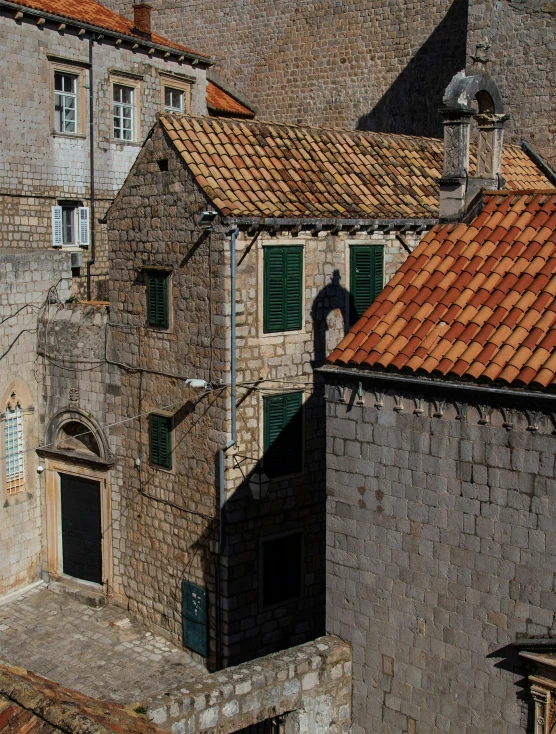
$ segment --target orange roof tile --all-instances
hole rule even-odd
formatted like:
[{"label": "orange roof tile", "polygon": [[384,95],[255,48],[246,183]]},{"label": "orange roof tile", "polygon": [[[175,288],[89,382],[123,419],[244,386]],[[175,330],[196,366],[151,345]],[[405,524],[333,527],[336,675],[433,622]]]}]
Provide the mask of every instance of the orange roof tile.
[{"label": "orange roof tile", "polygon": [[[441,376],[556,390],[556,219],[556,190],[485,192],[483,211],[470,225],[438,225],[431,230],[373,303],[329,357],[329,364],[406,372],[418,375]],[[467,283],[456,300],[448,296],[453,281]],[[487,244],[475,245],[486,240],[482,235],[484,229],[489,231]],[[471,248],[473,252],[472,260],[462,257]],[[452,279],[445,278],[447,261]],[[545,226],[551,217],[553,228]]]},{"label": "orange roof tile", "polygon": [[[221,115],[223,114],[238,117],[253,118],[255,113],[249,108],[242,104],[222,88],[212,81],[207,81],[207,105],[209,109]],[[246,153],[239,142],[238,147],[244,154]]]},{"label": "orange roof tile", "polygon": [[[369,132],[316,128],[251,120],[235,120],[185,115],[161,116],[161,123],[200,185],[224,216],[341,219],[437,219],[439,194],[436,180],[441,176],[443,161],[443,142],[435,139]],[[509,188],[550,188],[550,183],[520,147],[511,145],[504,150],[504,173]],[[209,187],[199,179],[198,160],[188,147],[179,145],[179,139],[201,143],[199,155],[217,183]],[[246,185],[234,185],[241,171]],[[209,146],[219,152],[221,159],[210,155]],[[512,226],[519,216],[513,213]]]},{"label": "orange roof tile", "polygon": [[163,46],[190,54],[209,60],[208,56],[174,42],[156,33],[152,33],[148,38],[143,34],[139,34],[134,31],[134,25],[132,21],[94,0],[17,0],[17,5],[29,8],[94,26],[126,36],[136,40],[148,40],[157,45]]}]

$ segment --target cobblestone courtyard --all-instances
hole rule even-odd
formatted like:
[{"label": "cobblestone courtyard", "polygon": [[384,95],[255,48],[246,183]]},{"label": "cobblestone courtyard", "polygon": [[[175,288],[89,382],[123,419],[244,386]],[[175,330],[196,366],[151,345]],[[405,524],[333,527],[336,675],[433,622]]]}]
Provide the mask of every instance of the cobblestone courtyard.
[{"label": "cobblestone courtyard", "polygon": [[205,672],[205,668],[193,660],[185,650],[175,647],[162,638],[151,633],[142,625],[133,621],[125,611],[113,606],[106,606],[96,609],[86,606],[69,595],[55,592],[43,586],[31,590],[12,601],[0,606],[0,660],[23,667],[90,696],[120,703],[131,703],[153,694],[173,689]]}]

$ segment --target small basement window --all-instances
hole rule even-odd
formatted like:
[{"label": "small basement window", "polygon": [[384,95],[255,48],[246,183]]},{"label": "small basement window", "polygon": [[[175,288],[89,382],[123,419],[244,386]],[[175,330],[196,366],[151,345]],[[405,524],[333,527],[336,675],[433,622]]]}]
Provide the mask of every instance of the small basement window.
[{"label": "small basement window", "polygon": [[154,414],[149,415],[149,427],[150,459],[152,464],[158,466],[168,469],[172,469],[172,418],[165,416]]},{"label": "small basement window", "polygon": [[263,542],[261,550],[262,562],[262,596],[263,606],[268,606],[288,601],[300,597],[302,592],[302,533],[292,534]]},{"label": "small basement window", "polygon": [[147,320],[149,326],[169,329],[169,318],[170,310],[169,305],[170,283],[170,274],[165,271],[146,271],[147,287]]}]

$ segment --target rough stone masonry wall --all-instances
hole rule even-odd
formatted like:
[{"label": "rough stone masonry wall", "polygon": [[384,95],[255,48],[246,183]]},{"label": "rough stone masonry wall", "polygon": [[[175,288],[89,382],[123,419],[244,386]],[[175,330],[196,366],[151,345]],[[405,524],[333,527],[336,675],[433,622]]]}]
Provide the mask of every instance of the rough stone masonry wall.
[{"label": "rough stone masonry wall", "polygon": [[[214,561],[209,547],[216,538],[217,496],[216,458],[218,449],[227,441],[226,404],[230,396],[222,387],[209,394],[183,385],[186,378],[225,380],[228,360],[226,327],[229,323],[229,285],[222,274],[229,273],[228,253],[223,235],[195,230],[194,219],[208,204],[160,127],[146,143],[109,217],[111,323],[108,342],[109,356],[126,367],[121,369],[121,406],[116,421],[139,416],[114,428],[115,451],[122,469],[123,483],[118,489],[122,504],[122,547],[119,561],[123,588],[132,610],[170,635],[176,641],[181,641],[181,580],[192,581],[208,589],[211,613],[215,608],[214,585]],[[143,267],[164,266],[171,272],[170,329],[148,328],[146,286]],[[150,463],[148,421],[150,411],[173,416],[173,470],[165,470]],[[210,651],[214,657],[215,631],[212,619]],[[157,160],[168,160],[168,171],[161,171]]]},{"label": "rough stone masonry wall", "polygon": [[[71,280],[69,254],[37,251],[20,252],[3,250],[0,256],[0,399],[0,474],[0,595],[14,588],[40,579],[41,547],[41,505],[40,485],[36,471],[39,462],[34,450],[42,434],[40,421],[41,391],[37,379],[37,327],[38,313],[44,305],[51,287],[56,286],[58,295],[63,301],[68,297]],[[13,388],[21,401],[21,406],[24,413],[24,454],[25,486],[23,491],[8,497],[6,492],[4,454],[4,414]]]},{"label": "rough stone masonry wall", "polygon": [[506,127],[506,139],[515,143],[523,137],[555,167],[556,160],[556,4],[553,0],[470,0],[469,18],[468,57],[468,73],[485,73],[493,78],[501,89],[507,110],[513,117]]},{"label": "rough stone masonry wall", "polygon": [[227,734],[284,714],[283,722],[285,734],[348,734],[351,730],[351,653],[349,645],[334,637],[322,637],[312,642],[233,668],[198,678],[193,685],[145,702],[148,718],[156,724],[177,734],[208,731]]},{"label": "rough stone masonry wall", "polygon": [[466,404],[466,393],[426,396],[428,392],[391,392],[363,377],[363,406],[356,397],[357,377],[330,379],[327,421],[328,447],[327,632],[352,643],[354,670],[354,734],[438,734],[452,730],[462,734],[524,734],[528,731],[520,667],[509,646],[518,638],[555,636],[556,500],[555,461],[556,425],[529,401],[528,413],[507,410],[519,404],[509,396],[496,409],[485,394],[480,407]]},{"label": "rough stone masonry wall", "polygon": [[[203,48],[217,60],[215,70],[253,102],[261,119],[326,126],[335,126],[442,137],[442,126],[437,110],[444,90],[453,75],[465,67],[468,0],[365,0],[303,0],[232,2],[225,0],[161,0],[153,10],[153,24],[156,29],[188,45]],[[110,0],[107,4],[130,15],[132,0]]]},{"label": "rough stone masonry wall", "polygon": [[[346,233],[317,237],[280,235],[273,237],[263,232],[253,245],[253,237],[242,233],[237,242],[237,284],[238,442],[236,463],[241,461],[241,469],[231,467],[227,506],[227,594],[228,598],[226,659],[235,663],[313,638],[324,630],[325,411],[322,381],[313,381],[313,367],[323,363],[326,356],[343,337],[348,326],[349,292],[349,244],[380,244],[385,246],[385,281],[389,280],[405,259],[406,252],[393,233],[360,234],[349,237]],[[243,477],[249,475],[261,459],[264,468],[264,396],[290,390],[303,391],[304,450],[302,471],[292,474],[288,469],[288,457],[284,456],[284,476],[273,479],[264,500],[254,499]],[[265,248],[281,245],[303,246],[304,252],[303,322],[300,331],[265,334],[263,328],[263,261]],[[302,596],[267,608],[262,599],[262,544],[266,539],[300,531],[303,536]],[[408,233],[409,246],[414,247],[421,236]]]},{"label": "rough stone masonry wall", "polygon": [[[90,172],[88,115],[80,136],[53,135],[52,66],[48,56],[87,64],[89,59],[89,36],[78,37],[76,31],[58,32],[52,23],[39,27],[31,17],[15,22],[13,11],[0,10],[0,37],[2,41],[2,56],[0,60],[0,94],[4,129],[0,159],[0,234],[9,247],[50,249],[52,245],[51,207],[60,199],[82,201],[87,207],[90,202]],[[101,219],[125,179],[145,138],[161,109],[161,72],[185,74],[195,81],[192,86],[192,112],[206,114],[206,71],[185,63],[147,56],[146,52],[132,51],[125,43],[118,47],[106,38],[93,46],[95,150],[95,219]],[[112,127],[110,74],[112,69],[139,75],[139,126],[137,143],[118,142],[112,139]],[[108,268],[106,228],[96,222],[96,263],[92,270],[95,283],[106,280]],[[88,71],[85,71],[78,103],[88,108]],[[92,296],[106,298],[106,287],[94,288]]]}]

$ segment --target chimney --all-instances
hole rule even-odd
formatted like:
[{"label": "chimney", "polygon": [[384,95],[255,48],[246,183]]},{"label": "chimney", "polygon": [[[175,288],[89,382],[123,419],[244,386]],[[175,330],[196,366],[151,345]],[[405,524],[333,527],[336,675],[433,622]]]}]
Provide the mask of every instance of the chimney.
[{"label": "chimney", "polygon": [[[443,98],[444,106],[439,110],[443,118],[444,132],[444,169],[440,184],[439,216],[441,220],[457,220],[463,216],[469,204],[482,189],[499,189],[506,185],[502,176],[502,151],[504,124],[510,116],[503,114],[503,105],[500,91],[495,83],[480,76],[468,76],[462,71],[455,75],[447,88]],[[469,176],[470,118],[476,119],[479,130],[479,140],[477,156],[477,170],[473,176]],[[474,100],[478,103],[479,114],[472,107]]]},{"label": "chimney", "polygon": [[133,5],[134,17],[134,30],[138,31],[143,34],[151,36],[151,14],[152,6],[144,2],[140,2]]}]

